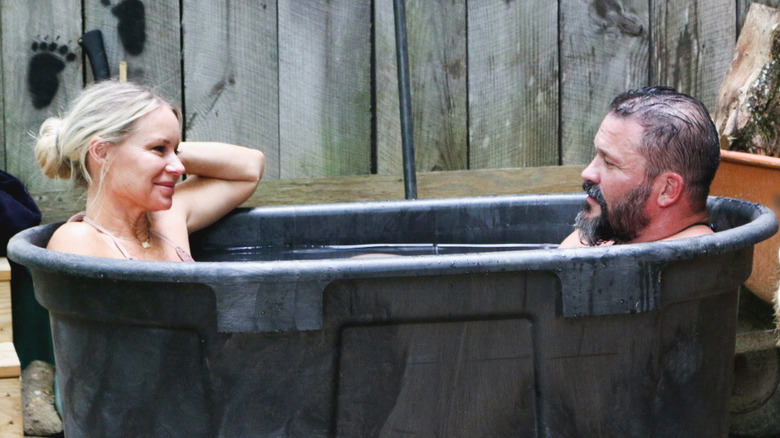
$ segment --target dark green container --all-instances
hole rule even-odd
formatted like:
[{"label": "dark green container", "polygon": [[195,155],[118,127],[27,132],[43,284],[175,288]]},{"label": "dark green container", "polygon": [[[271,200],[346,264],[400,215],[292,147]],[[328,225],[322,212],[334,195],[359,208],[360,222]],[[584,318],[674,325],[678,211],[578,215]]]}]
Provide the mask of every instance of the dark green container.
[{"label": "dark green container", "polygon": [[[739,287],[751,272],[752,247],[777,231],[776,215],[762,206],[732,199],[710,198],[709,210],[718,233],[700,238],[608,247],[560,250],[550,248],[566,236],[584,196],[552,195],[261,208],[238,211],[191,239],[197,263],[142,262],[84,257],[42,249],[57,225],[35,228],[16,236],[9,246],[9,256],[32,270],[38,300],[50,311],[66,436],[307,437],[438,436],[454,437],[726,437]],[[372,251],[411,254],[398,257],[351,257]]]}]

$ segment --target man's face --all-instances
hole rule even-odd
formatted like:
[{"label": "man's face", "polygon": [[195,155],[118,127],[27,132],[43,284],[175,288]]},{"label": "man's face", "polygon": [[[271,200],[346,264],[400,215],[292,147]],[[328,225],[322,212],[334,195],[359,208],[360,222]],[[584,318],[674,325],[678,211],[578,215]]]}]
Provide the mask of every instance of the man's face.
[{"label": "man's face", "polygon": [[608,206],[599,187],[590,181],[583,183],[583,189],[600,204],[600,214],[593,214],[591,205],[586,201],[582,210],[576,217],[575,227],[580,230],[580,234],[585,243],[589,245],[596,245],[600,243],[611,241],[618,243],[630,242],[649,224],[649,218],[643,209],[652,189],[649,183],[643,182],[624,198],[619,200],[612,205]]},{"label": "man's face", "polygon": [[652,185],[645,177],[646,160],[638,150],[643,131],[642,127],[632,119],[619,118],[609,113],[602,123],[594,139],[597,155],[582,174],[583,188],[588,194],[584,208],[577,216],[575,225],[586,244],[592,245],[608,241],[624,243],[633,241],[650,222],[645,210],[646,203],[652,191]]}]

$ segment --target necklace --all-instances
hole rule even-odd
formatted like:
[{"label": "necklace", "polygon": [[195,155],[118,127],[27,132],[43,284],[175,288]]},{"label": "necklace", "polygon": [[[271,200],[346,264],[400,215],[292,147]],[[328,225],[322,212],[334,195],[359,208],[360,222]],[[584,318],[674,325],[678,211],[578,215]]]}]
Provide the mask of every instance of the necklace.
[{"label": "necklace", "polygon": [[128,240],[135,241],[141,245],[144,249],[148,249],[152,247],[151,246],[150,238],[148,238],[144,241],[140,241],[139,239],[135,238],[131,238],[119,237],[126,240]]},{"label": "necklace", "polygon": [[714,231],[714,227],[707,222],[697,222],[692,224],[691,224],[678,231],[676,234],[682,233],[684,231],[694,227],[697,226],[703,225],[708,227]]},{"label": "necklace", "polygon": [[139,244],[145,249],[151,248],[151,233],[146,234],[148,235],[147,240],[141,241],[140,239],[133,237],[128,237],[116,235],[112,233],[108,232],[104,230],[104,232],[110,236],[123,240],[129,241],[133,241]]},{"label": "necklace", "polygon": [[151,248],[151,239],[152,235],[147,226],[147,239],[143,241],[139,239],[134,237],[130,237],[120,236],[110,232],[106,229],[95,222],[86,216],[82,219],[100,231],[114,238],[129,241],[133,241],[139,244],[142,248],[147,249]]}]

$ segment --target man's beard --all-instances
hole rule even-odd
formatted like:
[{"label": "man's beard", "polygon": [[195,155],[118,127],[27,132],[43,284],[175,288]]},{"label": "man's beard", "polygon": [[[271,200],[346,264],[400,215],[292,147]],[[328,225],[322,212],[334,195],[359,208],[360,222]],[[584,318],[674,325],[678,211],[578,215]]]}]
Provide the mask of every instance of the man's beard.
[{"label": "man's beard", "polygon": [[579,230],[582,243],[592,246],[611,241],[617,244],[629,242],[635,239],[638,235],[649,223],[649,219],[644,211],[644,207],[653,187],[645,180],[625,197],[614,204],[611,209],[607,208],[606,202],[598,185],[590,181],[583,182],[583,189],[601,206],[601,214],[594,217],[586,217],[592,207],[587,201],[575,219],[575,228]]}]

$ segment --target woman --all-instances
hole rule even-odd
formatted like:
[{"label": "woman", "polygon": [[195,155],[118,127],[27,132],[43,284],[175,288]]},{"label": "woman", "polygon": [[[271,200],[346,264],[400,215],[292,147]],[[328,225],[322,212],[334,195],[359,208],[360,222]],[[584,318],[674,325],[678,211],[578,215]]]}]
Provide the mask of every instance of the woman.
[{"label": "woman", "polygon": [[[91,256],[164,261],[192,261],[189,251],[189,234],[212,223],[242,203],[254,192],[264,170],[264,155],[257,150],[222,143],[180,142],[181,114],[174,106],[146,87],[126,82],[103,81],[85,89],[62,118],[51,117],[42,124],[35,149],[36,157],[44,173],[51,178],[69,178],[86,187],[86,209],[56,230],[48,244],[48,249]],[[178,182],[186,172],[186,179]]]}]

